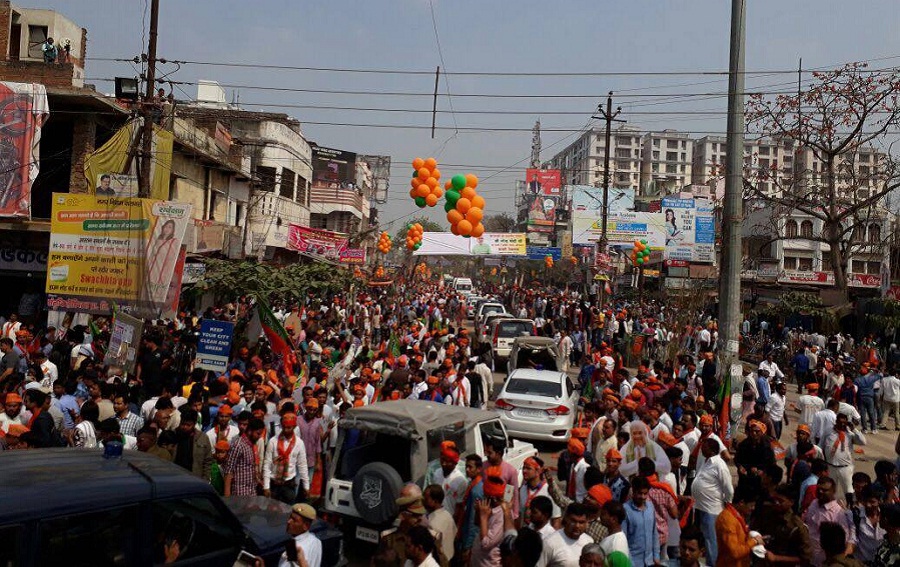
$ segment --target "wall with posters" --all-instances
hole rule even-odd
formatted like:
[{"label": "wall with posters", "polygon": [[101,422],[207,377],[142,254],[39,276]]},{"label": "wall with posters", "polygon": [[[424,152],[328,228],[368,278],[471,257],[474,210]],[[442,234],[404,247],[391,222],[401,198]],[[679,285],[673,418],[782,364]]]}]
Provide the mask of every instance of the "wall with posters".
[{"label": "wall with posters", "polygon": [[145,303],[155,307],[165,301],[179,256],[186,228],[191,223],[191,205],[150,199],[121,198],[55,193],[53,199],[46,292],[51,295]]},{"label": "wall with posters", "polygon": [[295,224],[289,224],[287,242],[289,248],[316,259],[339,262],[341,251],[347,248],[348,238],[346,234],[313,228]]},{"label": "wall with posters", "polygon": [[[651,249],[663,250],[665,243],[665,230],[662,213],[621,211],[608,213],[607,238],[610,245],[627,245],[632,243],[636,240],[647,240]],[[573,244],[588,244],[598,241],[602,234],[602,216],[597,214],[590,216],[574,216],[573,221]]]},{"label": "wall with posters", "polygon": [[708,200],[685,198],[666,197],[660,202],[664,218],[666,234],[665,257],[669,259],[705,263],[712,262],[714,257],[714,241],[715,235],[712,204]]},{"label": "wall with posters", "polygon": [[[603,204],[603,188],[581,185],[567,185],[568,194],[571,195],[573,217],[579,215],[593,217],[602,216]],[[627,188],[611,187],[608,192],[608,206],[610,212],[628,211],[634,209],[635,197],[635,192],[633,188]]]}]

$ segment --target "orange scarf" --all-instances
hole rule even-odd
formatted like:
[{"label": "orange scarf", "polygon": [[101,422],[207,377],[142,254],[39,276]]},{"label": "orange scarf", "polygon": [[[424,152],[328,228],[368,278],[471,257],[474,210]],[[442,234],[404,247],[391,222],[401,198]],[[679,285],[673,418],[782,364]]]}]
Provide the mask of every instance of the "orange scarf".
[{"label": "orange scarf", "polygon": [[28,429],[31,430],[33,429],[33,426],[38,416],[41,414],[42,410],[41,408],[37,408],[32,415],[27,425]]},{"label": "orange scarf", "polygon": [[[279,435],[277,445],[277,454],[275,461],[279,468],[278,471],[278,479],[283,480],[286,478],[288,471],[290,459],[290,455],[295,447],[296,435],[292,435],[289,443],[286,447],[283,442],[283,435]],[[254,452],[256,448],[254,444]]]},{"label": "orange scarf", "polygon": [[831,452],[832,457],[834,456],[839,447],[843,449],[846,440],[846,436],[844,432],[839,430],[835,430],[838,435],[832,447]]},{"label": "orange scarf", "polygon": [[657,488],[663,490],[672,496],[678,502],[678,496],[669,484],[664,482],[660,482],[657,473],[653,475],[647,477],[647,479],[653,488]]}]

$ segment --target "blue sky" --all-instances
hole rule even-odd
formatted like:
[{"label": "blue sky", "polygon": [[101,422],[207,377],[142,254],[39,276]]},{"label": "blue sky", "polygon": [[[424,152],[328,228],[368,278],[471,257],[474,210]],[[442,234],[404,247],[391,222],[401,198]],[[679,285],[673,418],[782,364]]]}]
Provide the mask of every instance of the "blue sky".
[{"label": "blue sky", "polygon": [[[672,128],[695,132],[724,132],[726,100],[723,96],[683,98],[645,96],[664,94],[724,93],[728,78],[718,75],[685,75],[560,77],[534,76],[450,76],[440,86],[438,132],[434,140],[427,129],[377,128],[305,124],[305,137],[320,144],[363,153],[392,155],[394,163],[389,203],[380,206],[383,223],[411,214],[415,209],[407,193],[412,157],[435,155],[444,174],[473,172],[482,179],[479,189],[487,201],[487,212],[512,211],[515,179],[522,179],[531,143],[530,128],[539,117],[544,128],[544,160],[571,141],[609,89],[619,93],[615,103],[623,106],[622,118],[644,130]],[[730,3],[726,0],[533,1],[433,0],[445,69],[454,72],[690,72],[727,70]],[[344,68],[431,70],[441,64],[428,0],[295,2],[268,0],[249,2],[198,0],[183,2],[162,0],[158,56],[170,59],[210,62]],[[900,5],[896,1],[758,0],[748,3],[746,70],[750,71],[797,69],[799,57],[806,69],[871,59],[873,67],[900,66]],[[432,101],[429,96],[412,97],[267,91],[250,87],[430,93],[435,85],[433,75],[357,74],[184,64],[170,79],[192,82],[202,78],[245,87],[236,90],[247,109],[281,110],[304,122],[431,126],[430,113]],[[129,58],[141,52],[150,14],[142,19],[146,0],[43,0],[32,6],[56,9],[88,30],[88,58]],[[100,79],[133,75],[135,69],[127,63],[88,60],[85,75]],[[748,90],[781,90],[796,84],[796,75],[747,75]],[[285,105],[399,109],[403,112],[290,108]],[[522,131],[454,132],[454,124],[464,128],[510,128]],[[186,85],[175,91],[176,99],[196,96],[196,86]],[[556,95],[552,98],[507,98],[520,94]],[[113,84],[94,80],[100,91],[110,92]],[[496,94],[497,98],[461,97],[456,94]],[[436,221],[444,215],[440,205],[429,213]],[[697,110],[723,113],[712,115],[684,114]],[[490,111],[518,111],[524,114],[494,114]],[[587,95],[581,98],[562,98],[558,95]]]}]

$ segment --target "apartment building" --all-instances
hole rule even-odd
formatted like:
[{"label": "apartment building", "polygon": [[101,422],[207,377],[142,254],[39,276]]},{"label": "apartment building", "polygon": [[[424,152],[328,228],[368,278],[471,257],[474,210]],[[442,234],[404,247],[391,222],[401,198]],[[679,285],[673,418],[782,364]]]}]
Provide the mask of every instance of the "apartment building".
[{"label": "apartment building", "polygon": [[665,130],[661,132],[651,132],[642,137],[642,158],[640,176],[641,195],[649,197],[664,196],[678,192],[684,187],[692,183],[693,157],[694,141],[686,134],[671,130]]},{"label": "apartment building", "polygon": [[[606,153],[605,128],[596,128],[583,134],[576,140],[544,164],[544,168],[561,170],[564,176],[563,185],[579,185],[602,186],[604,178]],[[610,165],[611,185],[617,187],[627,187],[639,192],[641,182],[642,142],[641,129],[627,125],[621,125],[612,131],[610,149]]]}]

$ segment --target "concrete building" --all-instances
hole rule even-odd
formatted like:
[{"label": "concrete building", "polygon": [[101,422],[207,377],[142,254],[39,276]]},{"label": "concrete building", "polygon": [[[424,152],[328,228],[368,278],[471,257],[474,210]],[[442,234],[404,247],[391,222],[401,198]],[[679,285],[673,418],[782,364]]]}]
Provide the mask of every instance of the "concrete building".
[{"label": "concrete building", "polygon": [[[84,87],[84,62],[86,58],[87,31],[61,14],[52,10],[24,8],[12,4],[7,0],[0,0],[0,66],[2,70],[3,80],[14,82],[34,82],[56,87]],[[41,47],[48,38],[53,38],[56,45],[61,46],[59,59],[51,64],[45,64]]]},{"label": "concrete building", "polygon": [[694,141],[692,161],[692,182],[696,184],[705,184],[721,176],[725,162],[726,152],[726,138],[722,136],[706,136]]},{"label": "concrete building", "polygon": [[645,135],[642,139],[642,159],[640,179],[641,195],[645,197],[661,197],[678,192],[684,187],[692,183],[693,155],[693,140],[686,134],[671,130],[665,130],[661,132],[652,132]]},{"label": "concrete building", "polygon": [[[605,128],[596,128],[583,134],[576,140],[544,164],[545,168],[561,170],[564,176],[563,184],[598,186],[602,186],[604,178],[606,149],[605,144]],[[621,125],[613,130],[611,138],[610,158],[611,186],[633,188],[636,193],[640,191],[642,155],[641,131],[633,126]]]}]

